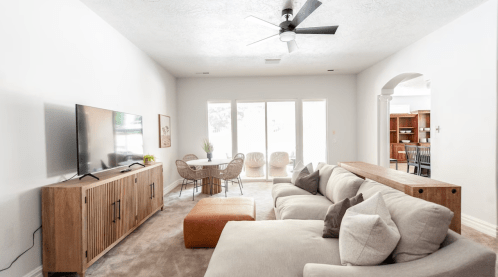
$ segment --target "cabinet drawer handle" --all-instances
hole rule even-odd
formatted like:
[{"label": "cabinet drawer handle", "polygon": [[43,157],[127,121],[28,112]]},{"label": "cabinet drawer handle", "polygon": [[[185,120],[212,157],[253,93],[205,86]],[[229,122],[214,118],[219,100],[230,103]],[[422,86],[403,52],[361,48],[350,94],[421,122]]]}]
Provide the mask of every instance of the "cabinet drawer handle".
[{"label": "cabinet drawer handle", "polygon": [[155,183],[151,184],[153,185],[153,198],[155,198]]},{"label": "cabinet drawer handle", "polygon": [[115,206],[116,202],[114,202],[112,203],[113,209],[113,221],[111,222],[115,223],[116,221],[116,213],[115,208],[116,210],[116,204]]},{"label": "cabinet drawer handle", "polygon": [[150,199],[154,198],[153,197],[153,187],[152,189],[153,184],[148,185],[150,186],[151,190],[151,194]]},{"label": "cabinet drawer handle", "polygon": [[119,203],[118,210],[118,219],[121,219],[121,215],[120,217],[121,211],[120,213],[121,207],[121,200],[116,201]]}]

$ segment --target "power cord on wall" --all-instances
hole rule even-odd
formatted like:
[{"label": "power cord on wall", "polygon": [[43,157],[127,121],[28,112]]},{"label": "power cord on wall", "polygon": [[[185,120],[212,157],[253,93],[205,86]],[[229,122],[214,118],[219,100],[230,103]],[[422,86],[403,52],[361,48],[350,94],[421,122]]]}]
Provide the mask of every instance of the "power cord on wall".
[{"label": "power cord on wall", "polygon": [[63,181],[61,182],[66,182],[72,179],[77,176],[78,173],[77,173],[70,178]]},{"label": "power cord on wall", "polygon": [[0,270],[0,272],[4,271],[10,268],[21,256],[34,247],[35,243],[35,235],[38,230],[41,230],[42,226],[39,226],[33,233],[33,245],[18,256],[14,259],[8,267]]}]

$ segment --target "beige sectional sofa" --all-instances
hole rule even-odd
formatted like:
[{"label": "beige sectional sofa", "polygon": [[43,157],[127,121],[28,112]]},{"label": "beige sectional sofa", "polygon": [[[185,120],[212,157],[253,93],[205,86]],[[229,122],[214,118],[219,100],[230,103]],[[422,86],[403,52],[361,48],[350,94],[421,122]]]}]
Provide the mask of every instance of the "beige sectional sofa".
[{"label": "beige sectional sofa", "polygon": [[249,222],[237,221],[227,222],[208,267],[205,277],[242,276],[255,276],[259,277],[288,276],[320,277],[331,276],[471,276],[495,276],[496,253],[463,237],[447,228],[453,214],[446,208],[408,195],[379,183],[369,180],[355,180],[355,175],[346,176],[350,183],[361,183],[355,194],[362,193],[366,200],[380,190],[388,209],[401,234],[401,239],[392,255],[392,262],[386,262],[377,266],[341,266],[339,247],[339,239],[322,238],[325,216],[329,207],[333,204],[329,179],[335,169],[334,166],[327,165],[320,174],[319,194],[314,195],[297,187],[290,183],[290,178],[275,178],[272,192],[274,208],[277,220]]}]

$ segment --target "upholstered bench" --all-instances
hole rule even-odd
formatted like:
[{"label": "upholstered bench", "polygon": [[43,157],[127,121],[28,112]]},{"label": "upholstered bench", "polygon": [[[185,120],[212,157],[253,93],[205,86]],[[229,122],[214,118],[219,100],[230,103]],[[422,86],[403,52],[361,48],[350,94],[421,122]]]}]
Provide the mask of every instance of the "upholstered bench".
[{"label": "upholstered bench", "polygon": [[256,206],[253,198],[245,198],[206,198],[199,201],[184,219],[184,239],[186,248],[216,247],[221,234],[225,226],[228,221],[255,221],[256,217]]}]

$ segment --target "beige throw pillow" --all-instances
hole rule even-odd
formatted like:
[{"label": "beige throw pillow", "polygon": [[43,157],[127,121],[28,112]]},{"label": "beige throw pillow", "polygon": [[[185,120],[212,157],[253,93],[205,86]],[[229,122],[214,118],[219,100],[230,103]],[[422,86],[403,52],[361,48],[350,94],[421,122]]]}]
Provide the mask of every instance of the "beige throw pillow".
[{"label": "beige throw pillow", "polygon": [[295,166],[293,170],[293,173],[291,179],[291,183],[294,184],[295,184],[296,181],[301,172],[304,168],[306,168],[308,169],[308,173],[312,173],[313,171],[313,167],[311,163],[305,166],[304,165],[303,163],[299,161]]},{"label": "beige throw pillow", "polygon": [[383,198],[390,212],[392,220],[394,221],[401,235],[401,239],[393,253],[393,259],[398,263],[411,261],[419,259],[429,255],[437,251],[447,235],[449,226],[454,215],[452,211],[445,207],[440,205],[407,195],[402,192],[371,180],[366,180],[361,186],[357,194],[362,193],[364,198],[367,199],[379,192],[382,192]]},{"label": "beige throw pillow", "polygon": [[392,220],[389,211],[386,206],[380,192],[370,198],[348,209],[342,221],[339,236],[339,247],[341,263],[343,265],[368,266],[377,265],[381,263],[392,253],[400,239],[400,234],[395,224]]},{"label": "beige throw pillow", "polygon": [[[364,181],[363,179],[358,177],[352,173],[341,167],[335,167],[332,172],[326,187],[325,196],[334,203],[338,203],[344,199],[354,197],[357,193],[359,188]],[[322,176],[319,177],[322,178]]]}]

